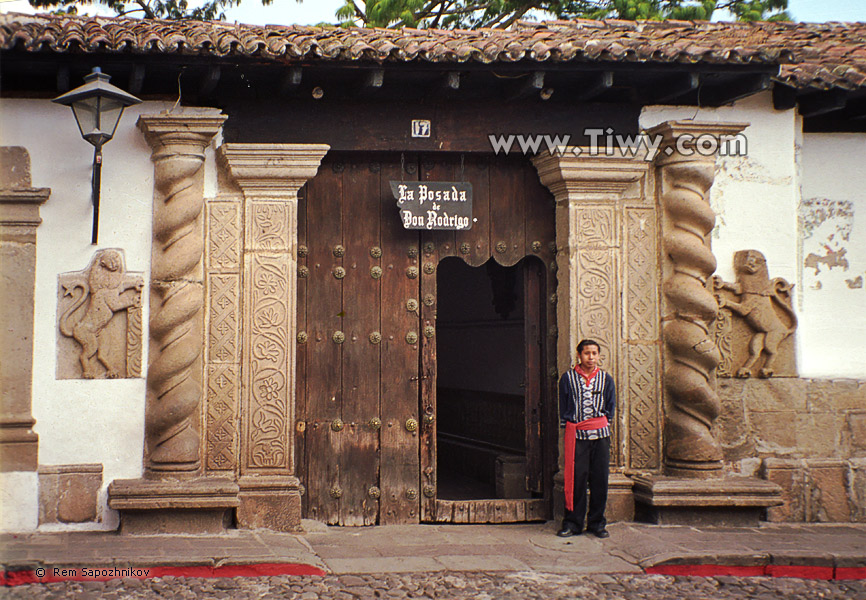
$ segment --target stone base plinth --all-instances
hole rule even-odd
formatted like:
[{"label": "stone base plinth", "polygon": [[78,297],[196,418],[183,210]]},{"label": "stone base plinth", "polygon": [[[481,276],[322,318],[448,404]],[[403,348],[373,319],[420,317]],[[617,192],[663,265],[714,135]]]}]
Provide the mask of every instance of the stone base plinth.
[{"label": "stone base plinth", "polygon": [[291,476],[249,476],[239,479],[239,505],[237,511],[237,527],[248,529],[263,528],[285,532],[301,531],[301,498],[299,480]]},{"label": "stone base plinth", "polygon": [[767,508],[782,504],[782,490],[777,484],[758,479],[745,477],[725,477],[714,479],[689,479],[661,476],[639,476],[634,478],[635,515],[637,520],[666,525],[755,527],[761,521]]},{"label": "stone base plinth", "polygon": [[167,481],[139,479],[135,480],[115,480],[108,487],[108,507],[120,511],[120,532],[126,534],[151,534],[174,533],[203,534],[221,533],[232,525],[234,508],[238,506],[238,484],[227,479],[202,478],[190,480]]},{"label": "stone base plinth", "polygon": [[4,472],[25,471],[36,471],[38,467],[38,435],[31,430],[36,421],[29,419],[24,421],[4,420],[0,417],[0,471]]},{"label": "stone base plinth", "polygon": [[609,482],[608,498],[606,512],[606,518],[609,523],[614,522],[633,521],[635,513],[635,506],[633,490],[633,481],[628,477],[620,473],[610,473]]}]

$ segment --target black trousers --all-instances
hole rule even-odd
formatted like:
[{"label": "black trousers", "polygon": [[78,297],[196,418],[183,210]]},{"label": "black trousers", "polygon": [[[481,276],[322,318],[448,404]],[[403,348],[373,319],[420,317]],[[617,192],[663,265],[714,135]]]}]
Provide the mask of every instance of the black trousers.
[{"label": "black trousers", "polygon": [[[568,525],[577,532],[583,530],[584,519],[586,515],[587,530],[594,531],[602,529],[607,525],[604,514],[607,501],[610,454],[610,437],[591,440],[575,440],[574,473],[574,494],[573,511],[564,510],[563,528]],[[589,510],[587,514],[587,487],[589,491]]]}]

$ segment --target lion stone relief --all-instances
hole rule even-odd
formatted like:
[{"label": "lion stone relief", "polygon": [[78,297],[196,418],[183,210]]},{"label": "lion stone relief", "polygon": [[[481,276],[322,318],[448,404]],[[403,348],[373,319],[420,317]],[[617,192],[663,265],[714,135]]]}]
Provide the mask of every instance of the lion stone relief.
[{"label": "lion stone relief", "polygon": [[122,250],[104,249],[96,252],[87,269],[59,275],[58,296],[58,336],[57,379],[131,378],[141,376],[142,338],[141,291],[143,287],[143,275],[125,272]]},{"label": "lion stone relief", "polygon": [[757,375],[763,378],[775,376],[797,376],[792,333],[797,329],[797,318],[792,306],[791,290],[793,286],[781,278],[770,279],[764,254],[756,250],[743,250],[735,253],[734,260],[736,283],[727,283],[715,275],[711,280],[710,284],[719,304],[719,315],[715,324],[716,341],[723,358],[717,370],[718,376],[747,378]]}]

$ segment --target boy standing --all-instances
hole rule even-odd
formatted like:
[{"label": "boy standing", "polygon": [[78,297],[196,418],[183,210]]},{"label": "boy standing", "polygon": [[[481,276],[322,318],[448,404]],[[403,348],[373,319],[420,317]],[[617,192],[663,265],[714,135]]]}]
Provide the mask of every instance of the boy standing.
[{"label": "boy standing", "polygon": [[[577,346],[578,364],[563,375],[559,382],[560,425],[565,428],[564,448],[565,494],[565,513],[561,529],[556,534],[562,538],[581,533],[586,515],[586,531],[600,538],[609,538],[604,515],[607,500],[610,453],[610,425],[614,416],[616,401],[615,385],[610,374],[599,369],[600,344],[594,340],[584,339]],[[587,486],[589,490],[589,511],[587,515]]]}]

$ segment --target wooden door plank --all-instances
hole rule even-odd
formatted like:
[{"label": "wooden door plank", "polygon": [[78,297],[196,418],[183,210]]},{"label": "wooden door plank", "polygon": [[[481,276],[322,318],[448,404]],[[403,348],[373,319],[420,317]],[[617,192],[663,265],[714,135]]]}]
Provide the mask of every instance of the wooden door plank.
[{"label": "wooden door plank", "polygon": [[[437,155],[427,154],[421,156],[419,174],[420,179],[424,181],[442,181],[447,182],[459,181],[459,176],[456,172],[455,163],[455,157],[448,155]],[[439,258],[456,255],[458,250],[455,244],[455,230],[436,230],[424,232],[428,235],[421,235],[424,239],[422,246],[424,263],[430,260],[434,253],[438,253]]]},{"label": "wooden door plank", "polygon": [[345,339],[342,346],[342,419],[344,423],[341,451],[343,494],[341,501],[341,524],[346,526],[375,525],[377,521],[379,501],[368,493],[371,488],[378,485],[378,470],[379,432],[368,425],[371,419],[379,417],[380,344],[370,336],[380,331],[380,280],[371,275],[372,267],[379,267],[380,259],[372,257],[371,250],[379,245],[380,201],[380,164],[368,159],[347,161],[344,172],[343,203],[343,244],[345,277],[341,280],[344,291],[342,308]]},{"label": "wooden door plank", "polygon": [[[420,441],[421,474],[422,486],[421,520],[432,520],[435,513],[435,492],[438,479],[436,451],[437,424],[435,420],[436,412],[436,391],[437,379],[436,344],[437,280],[441,258],[457,255],[458,249],[456,239],[462,233],[451,231],[423,231],[421,237],[423,262],[421,272],[421,392],[422,433]],[[459,157],[437,156],[434,162],[423,156],[421,162],[421,172],[424,179],[430,181],[460,181]],[[425,486],[433,486],[433,495],[424,495]],[[424,422],[424,415],[433,417],[433,422]]]},{"label": "wooden door plank", "polygon": [[523,196],[524,190],[524,173],[521,163],[512,158],[499,158],[492,163],[490,178],[490,211],[492,215],[490,241],[493,250],[492,255],[501,266],[512,266],[524,257],[525,232],[525,217]]},{"label": "wooden door plank", "polygon": [[[291,425],[295,430],[295,442],[296,474],[305,490],[301,497],[302,507],[302,515],[308,515],[307,502],[309,496],[306,492],[308,481],[307,463],[305,449],[307,412],[306,383],[306,299],[308,291],[307,278],[294,273],[288,275],[297,277],[297,329],[299,337],[295,340],[288,340],[297,345],[295,382],[296,404],[296,422]],[[301,248],[306,248],[307,242],[306,210],[307,202],[308,186],[304,185],[299,191],[298,198],[298,244],[297,263],[298,273],[303,268],[308,270],[307,263],[306,250],[300,251]]]},{"label": "wooden door plank", "polygon": [[[465,171],[467,179],[473,185],[473,222],[472,227],[469,231],[457,233],[456,242],[461,257],[470,265],[474,267],[482,266],[491,257],[490,236],[490,225],[491,221],[490,206],[490,165],[492,158],[485,156],[467,157]],[[464,254],[461,248],[464,243],[469,243],[469,254]]]},{"label": "wooden door plank", "polygon": [[[383,275],[381,281],[382,298],[381,309],[382,336],[381,349],[380,401],[382,416],[380,463],[380,524],[418,523],[420,511],[420,468],[418,431],[408,431],[406,425],[410,418],[419,421],[419,389],[418,384],[420,361],[419,352],[420,320],[418,314],[407,310],[407,301],[411,299],[418,301],[420,292],[419,235],[416,231],[403,229],[390,188],[390,180],[407,180],[417,178],[417,165],[413,173],[403,172],[399,157],[383,160],[380,188],[381,208],[381,230]],[[414,344],[406,340],[409,333],[415,336]],[[406,156],[406,163],[411,164],[417,158]],[[408,276],[409,268],[414,268],[414,277]]]},{"label": "wooden door plank", "polygon": [[540,181],[534,167],[525,164],[524,191],[526,218],[526,251],[542,260],[541,284],[539,289],[541,349],[540,366],[538,372],[540,391],[540,401],[541,476],[538,484],[545,498],[549,498],[553,485],[552,478],[557,469],[557,446],[558,426],[556,348],[557,337],[556,324],[556,304],[550,301],[556,291],[557,274],[550,266],[556,264],[555,203],[551,193]]},{"label": "wooden door plank", "polygon": [[334,342],[334,333],[341,330],[342,283],[333,276],[334,269],[342,263],[331,250],[342,240],[341,205],[343,185],[341,163],[330,161],[320,167],[317,175],[308,185],[309,195],[307,204],[308,244],[308,270],[307,325],[308,329],[306,394],[308,420],[306,426],[306,441],[309,517],[332,524],[339,524],[339,498],[332,497],[332,490],[340,489],[340,434],[331,429],[331,423],[340,417],[341,393],[341,345]]},{"label": "wooden door plank", "polygon": [[525,480],[526,490],[541,493],[543,480],[543,440],[541,424],[543,411],[542,400],[542,386],[544,367],[542,360],[543,343],[541,293],[545,271],[544,265],[538,259],[528,259],[523,263],[524,291],[524,326],[525,362],[524,381],[525,449],[526,455]]},{"label": "wooden door plank", "polygon": [[421,318],[421,370],[420,393],[421,413],[420,460],[422,493],[421,504],[421,521],[431,521],[435,519],[436,511],[436,495],[438,477],[437,468],[437,428],[436,415],[437,365],[436,307],[439,254],[433,232],[423,232],[421,236],[422,245],[431,244],[436,248],[432,254],[425,256],[425,264],[433,265],[434,269],[431,273],[422,265],[419,309]]}]

